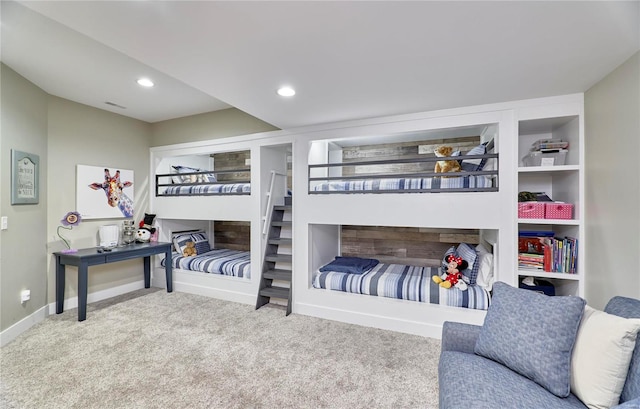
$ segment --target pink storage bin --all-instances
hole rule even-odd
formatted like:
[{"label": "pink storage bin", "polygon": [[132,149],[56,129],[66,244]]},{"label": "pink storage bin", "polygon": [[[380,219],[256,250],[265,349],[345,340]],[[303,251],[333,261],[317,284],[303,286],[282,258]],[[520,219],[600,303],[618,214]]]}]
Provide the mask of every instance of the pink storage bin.
[{"label": "pink storage bin", "polygon": [[561,203],[551,202],[547,202],[545,208],[545,218],[550,219],[573,219],[573,204]]},{"label": "pink storage bin", "polygon": [[541,219],[545,218],[545,202],[519,202],[518,205],[518,218],[524,218]]}]

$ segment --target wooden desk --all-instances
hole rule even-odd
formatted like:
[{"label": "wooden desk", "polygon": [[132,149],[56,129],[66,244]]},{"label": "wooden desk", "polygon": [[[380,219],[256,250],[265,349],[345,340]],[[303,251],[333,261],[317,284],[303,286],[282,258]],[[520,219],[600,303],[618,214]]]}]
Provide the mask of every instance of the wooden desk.
[{"label": "wooden desk", "polygon": [[98,265],[138,258],[144,258],[144,278],[145,288],[150,288],[150,276],[151,266],[150,259],[152,255],[164,254],[167,261],[165,265],[167,292],[172,292],[172,269],[171,260],[172,244],[165,242],[154,242],[150,243],[137,243],[115,248],[107,252],[99,252],[99,247],[80,249],[74,253],[55,252],[56,262],[56,314],[63,313],[65,281],[65,265],[78,266],[78,321],[84,321],[86,317],[88,282],[88,266]]}]

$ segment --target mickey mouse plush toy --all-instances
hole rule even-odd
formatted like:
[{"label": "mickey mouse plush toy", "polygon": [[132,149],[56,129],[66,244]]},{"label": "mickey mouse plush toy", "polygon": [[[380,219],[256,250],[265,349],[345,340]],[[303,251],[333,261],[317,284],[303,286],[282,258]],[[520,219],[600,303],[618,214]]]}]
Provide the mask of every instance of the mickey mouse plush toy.
[{"label": "mickey mouse plush toy", "polygon": [[441,286],[441,287],[449,289],[453,286],[463,291],[467,290],[467,285],[463,278],[466,278],[460,271],[468,268],[468,262],[460,257],[453,254],[449,254],[446,259],[447,263],[447,271],[440,276],[436,275],[432,277],[433,281]]}]

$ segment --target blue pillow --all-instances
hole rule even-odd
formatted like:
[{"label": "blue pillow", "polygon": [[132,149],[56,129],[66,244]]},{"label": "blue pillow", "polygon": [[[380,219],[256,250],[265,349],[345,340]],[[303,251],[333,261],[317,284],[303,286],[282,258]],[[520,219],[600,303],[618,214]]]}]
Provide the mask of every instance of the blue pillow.
[{"label": "blue pillow", "polygon": [[534,291],[512,287],[502,282],[495,282],[493,289],[493,298],[475,346],[475,353],[500,363],[539,384],[555,395],[562,398],[570,395],[570,360],[586,302],[582,298],[575,296],[547,296]]},{"label": "blue pillow", "polygon": [[[209,174],[192,175],[178,176],[178,178],[181,178],[181,182],[187,183],[191,182],[191,176],[197,176],[196,179],[200,178],[199,180],[205,181],[209,183],[213,183],[217,181],[217,179],[214,173],[207,173]],[[202,169],[184,166],[177,165],[171,167],[179,173],[202,172],[206,170]],[[173,183],[181,183],[175,181],[175,178]]]},{"label": "blue pillow", "polygon": [[442,272],[443,274],[447,272],[447,267],[448,263],[446,260],[448,255],[453,254],[460,257],[468,263],[468,268],[461,271],[460,272],[468,278],[470,285],[475,285],[477,281],[477,278],[480,265],[478,256],[475,248],[465,243],[460,243],[457,247],[453,246],[445,252],[442,262]]},{"label": "blue pillow", "polygon": [[191,238],[195,245],[195,248],[198,255],[211,251],[210,245],[206,233],[203,232],[191,233]]},{"label": "blue pillow", "polygon": [[[486,157],[481,159],[463,159],[461,162],[461,166],[462,170],[467,171],[480,171],[484,166],[486,161]],[[486,154],[486,145],[482,144],[471,149],[466,155],[482,155]]]}]

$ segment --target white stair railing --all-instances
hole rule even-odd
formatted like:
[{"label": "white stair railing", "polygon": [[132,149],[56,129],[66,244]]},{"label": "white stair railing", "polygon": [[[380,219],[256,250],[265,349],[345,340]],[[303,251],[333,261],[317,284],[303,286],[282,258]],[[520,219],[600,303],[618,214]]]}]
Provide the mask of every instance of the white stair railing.
[{"label": "white stair railing", "polygon": [[[265,214],[262,216],[263,228],[262,232],[263,236],[266,236],[269,230],[270,221],[273,213],[274,199],[274,191],[276,183],[276,176],[282,176],[286,177],[287,175],[276,171],[271,169],[271,173],[269,189],[266,194],[267,196],[267,205],[265,210]],[[282,194],[283,198],[286,194],[286,183]]]}]

